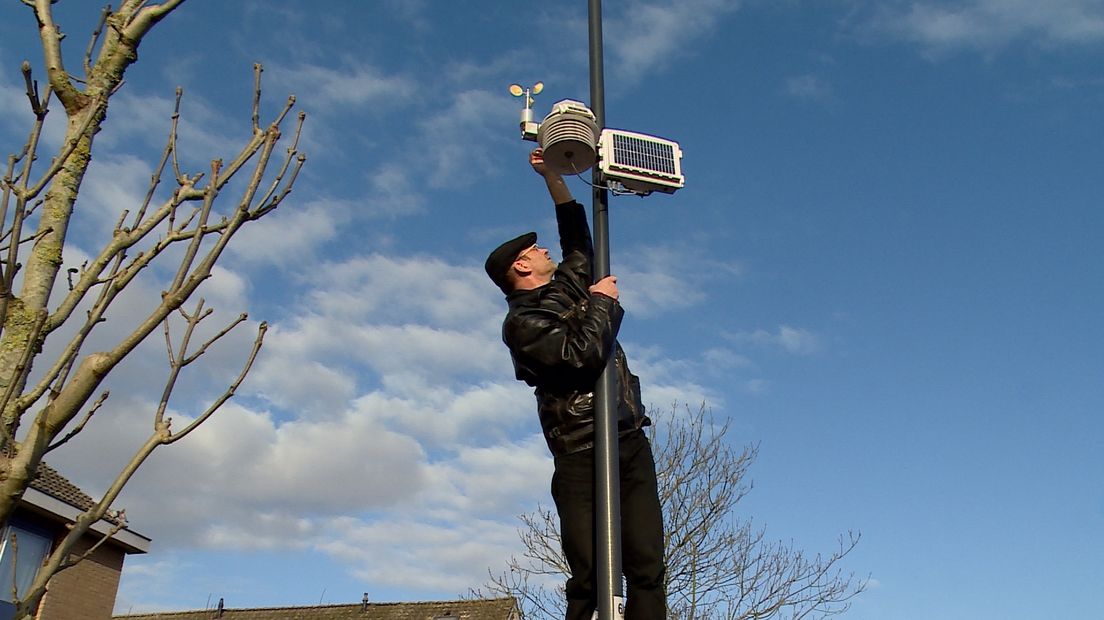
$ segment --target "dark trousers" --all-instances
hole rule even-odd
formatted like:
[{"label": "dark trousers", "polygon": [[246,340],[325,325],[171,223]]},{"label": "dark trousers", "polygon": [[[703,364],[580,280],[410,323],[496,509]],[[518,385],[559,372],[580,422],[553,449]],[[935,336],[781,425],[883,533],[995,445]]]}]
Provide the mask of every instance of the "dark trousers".
[{"label": "dark trousers", "polygon": [[[650,445],[643,431],[633,431],[619,439],[620,496],[622,567],[627,585],[625,620],[664,620],[666,613],[663,555],[664,551],[662,515],[658,495],[654,461]],[[571,570],[566,586],[567,609],[566,620],[590,620],[597,605],[597,583],[598,569],[595,565],[596,532],[594,502],[595,466],[593,448],[555,458],[555,470],[552,481],[552,495],[558,511],[563,549]]]}]

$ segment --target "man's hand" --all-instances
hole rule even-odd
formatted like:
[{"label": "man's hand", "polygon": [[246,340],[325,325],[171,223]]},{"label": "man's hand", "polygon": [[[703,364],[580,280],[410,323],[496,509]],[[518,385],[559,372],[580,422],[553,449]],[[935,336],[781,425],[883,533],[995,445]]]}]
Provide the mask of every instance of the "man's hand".
[{"label": "man's hand", "polygon": [[[550,172],[546,167],[543,155],[543,149],[538,147],[532,150],[529,155],[529,163],[537,174],[543,177],[547,178]],[[556,176],[555,173],[551,173]]]},{"label": "man's hand", "polygon": [[548,169],[544,160],[542,148],[537,148],[532,150],[529,156],[529,161],[535,172],[544,178],[551,198],[555,204],[560,204],[572,201],[573,197],[562,177],[559,173]]},{"label": "man's hand", "polygon": [[616,283],[617,279],[616,276],[611,275],[603,278],[588,288],[591,294],[601,294],[610,297],[616,301],[618,298],[618,289]]}]

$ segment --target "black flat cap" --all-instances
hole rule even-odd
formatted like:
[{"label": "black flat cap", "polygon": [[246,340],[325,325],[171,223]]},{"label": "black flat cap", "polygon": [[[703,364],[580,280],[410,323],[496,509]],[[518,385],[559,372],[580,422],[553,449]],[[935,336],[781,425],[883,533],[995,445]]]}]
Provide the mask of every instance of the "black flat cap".
[{"label": "black flat cap", "polygon": [[507,295],[510,291],[510,284],[507,276],[510,268],[519,254],[524,250],[536,243],[538,235],[534,232],[529,232],[503,243],[490,253],[485,264],[485,270],[493,282]]}]

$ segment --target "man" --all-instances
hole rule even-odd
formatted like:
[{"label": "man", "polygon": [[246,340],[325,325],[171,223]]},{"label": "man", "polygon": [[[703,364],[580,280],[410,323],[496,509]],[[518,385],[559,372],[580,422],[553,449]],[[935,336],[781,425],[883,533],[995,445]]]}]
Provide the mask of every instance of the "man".
[{"label": "man", "polygon": [[530,165],[544,179],[555,207],[563,260],[558,266],[550,257],[548,250],[536,244],[536,233],[526,233],[499,246],[489,255],[485,267],[489,276],[506,295],[509,307],[503,326],[503,339],[510,350],[517,378],[534,387],[542,429],[555,463],[551,492],[559,514],[562,546],[572,574],[566,583],[567,620],[590,620],[597,605],[597,569],[595,565],[594,446],[594,388],[611,354],[614,358],[618,385],[617,406],[623,569],[627,584],[626,620],[665,619],[663,526],[652,451],[642,428],[650,423],[641,402],[638,378],[631,373],[616,337],[623,315],[615,277],[608,276],[593,284],[593,246],[584,208],[574,200],[561,175],[547,169],[540,148],[530,154]]}]

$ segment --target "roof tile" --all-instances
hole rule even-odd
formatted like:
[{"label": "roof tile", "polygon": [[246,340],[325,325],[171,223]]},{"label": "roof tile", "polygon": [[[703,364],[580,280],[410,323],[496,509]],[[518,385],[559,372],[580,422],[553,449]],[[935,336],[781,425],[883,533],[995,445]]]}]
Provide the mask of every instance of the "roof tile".
[{"label": "roof tile", "polygon": [[215,609],[114,616],[114,620],[206,620],[220,618],[224,620],[437,620],[447,618],[459,620],[517,620],[517,604],[513,597],[504,598],[434,602],[378,603],[314,606],[235,609],[225,608],[220,617]]},{"label": "roof tile", "polygon": [[40,462],[37,468],[35,476],[30,483],[30,487],[67,503],[83,511],[95,506],[95,502],[92,498],[46,463]]}]

